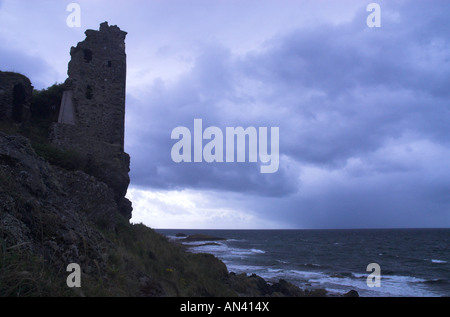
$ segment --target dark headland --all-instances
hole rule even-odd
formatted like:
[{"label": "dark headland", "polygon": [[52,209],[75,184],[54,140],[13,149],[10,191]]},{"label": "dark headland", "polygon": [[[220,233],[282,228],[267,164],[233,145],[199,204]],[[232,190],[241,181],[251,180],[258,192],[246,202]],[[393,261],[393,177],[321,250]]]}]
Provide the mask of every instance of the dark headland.
[{"label": "dark headland", "polygon": [[[98,30],[87,30],[85,40],[70,50],[71,58],[68,71],[68,78],[64,83],[35,92],[29,79],[23,75],[0,71],[0,296],[125,296],[129,297],[152,296],[220,297],[227,296],[327,296],[324,290],[303,290],[284,280],[270,284],[259,276],[229,273],[223,262],[209,254],[194,254],[143,224],[130,224],[132,205],[125,197],[129,182],[129,156],[124,151],[125,83],[126,77],[125,32],[104,22]],[[70,288],[67,284],[67,265],[77,263],[81,269],[81,288]]]}]

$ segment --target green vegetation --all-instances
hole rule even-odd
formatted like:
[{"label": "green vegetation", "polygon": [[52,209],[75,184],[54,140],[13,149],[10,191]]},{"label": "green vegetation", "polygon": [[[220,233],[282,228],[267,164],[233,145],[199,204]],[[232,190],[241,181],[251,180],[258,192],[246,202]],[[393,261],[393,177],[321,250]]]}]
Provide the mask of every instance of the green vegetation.
[{"label": "green vegetation", "polygon": [[4,241],[0,239],[0,296],[24,296],[29,297],[52,296],[237,296],[232,290],[225,286],[227,271],[224,264],[211,255],[207,254],[192,254],[184,251],[182,247],[170,242],[163,236],[151,229],[141,224],[134,225],[123,222],[119,226],[116,234],[106,234],[114,243],[114,247],[107,251],[108,258],[106,272],[102,272],[86,274],[83,272],[81,277],[82,285],[80,289],[71,289],[66,286],[66,279],[69,273],[65,272],[65,268],[56,269],[52,264],[52,258],[46,260],[41,256],[32,255],[23,246],[19,246],[6,248]]},{"label": "green vegetation", "polygon": [[87,171],[88,169],[92,169],[92,164],[85,159],[77,152],[73,150],[63,150],[51,144],[48,139],[50,126],[47,121],[40,119],[33,119],[30,123],[21,125],[7,122],[0,122],[0,131],[9,134],[18,134],[30,139],[31,144],[36,153],[51,164],[65,169],[71,171],[78,170]]},{"label": "green vegetation", "polygon": [[71,291],[66,285],[65,280],[57,276],[51,269],[43,258],[30,255],[29,253],[20,251],[20,246],[14,246],[7,249],[2,239],[0,239],[0,292],[1,296],[10,297],[35,297],[54,296],[56,293],[59,296],[70,296]]},{"label": "green vegetation", "polygon": [[0,130],[8,134],[18,134],[30,139],[33,148],[37,154],[52,164],[70,171],[79,170],[86,171],[89,175],[96,168],[93,163],[83,157],[77,152],[73,150],[63,150],[53,145],[49,141],[49,137],[51,125],[57,121],[61,101],[64,90],[64,84],[56,84],[46,89],[33,91],[33,95],[30,108],[31,114],[30,120],[21,124],[6,122],[0,122]]},{"label": "green vegetation", "polygon": [[142,224],[129,225],[128,223],[122,223],[119,227],[115,242],[119,247],[116,252],[111,258],[117,277],[125,283],[130,275],[137,271],[145,272],[150,277],[158,277],[158,279],[150,279],[143,292],[149,295],[157,295],[158,290],[164,292],[166,296],[225,296],[236,295],[229,289],[224,288],[224,283],[228,273],[225,265],[210,254],[194,254],[186,252],[180,245],[169,242],[167,238]]},{"label": "green vegetation", "polygon": [[40,90],[34,90],[30,109],[32,118],[35,119],[37,118],[46,120],[50,122],[55,122],[58,120],[58,116],[63,93],[64,91],[64,84],[56,84],[56,83],[50,87],[46,89]]},{"label": "green vegetation", "polygon": [[33,148],[38,155],[47,160],[50,164],[58,166],[70,171],[79,170],[84,170],[86,167],[86,160],[77,152],[73,150],[62,150],[59,148],[48,143],[32,143]]}]

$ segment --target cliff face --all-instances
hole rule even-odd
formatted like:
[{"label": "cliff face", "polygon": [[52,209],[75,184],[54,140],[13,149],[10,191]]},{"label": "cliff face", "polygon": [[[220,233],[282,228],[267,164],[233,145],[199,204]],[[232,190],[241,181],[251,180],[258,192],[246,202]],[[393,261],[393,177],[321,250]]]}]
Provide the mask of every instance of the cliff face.
[{"label": "cliff face", "polygon": [[[122,295],[129,296],[228,295],[233,294],[230,288],[223,288],[221,284],[228,273],[224,264],[211,256],[198,256],[187,254],[150,229],[142,225],[131,225],[119,212],[112,189],[92,176],[80,171],[70,171],[51,165],[35,153],[28,139],[17,135],[8,135],[0,133],[0,296],[33,295]],[[78,263],[82,270],[82,288],[72,290],[65,285],[67,275],[66,268],[69,263]]]},{"label": "cliff face", "polygon": [[99,231],[94,229],[94,225],[107,231],[115,228],[118,211],[112,191],[107,185],[84,173],[79,171],[70,172],[50,165],[36,154],[26,138],[19,136],[9,136],[0,132],[0,238],[3,244],[4,252],[12,249],[34,255],[38,255],[50,262],[61,271],[70,263],[77,263],[84,267],[87,274],[98,268],[103,272],[106,267],[106,250],[111,249],[111,244]]}]

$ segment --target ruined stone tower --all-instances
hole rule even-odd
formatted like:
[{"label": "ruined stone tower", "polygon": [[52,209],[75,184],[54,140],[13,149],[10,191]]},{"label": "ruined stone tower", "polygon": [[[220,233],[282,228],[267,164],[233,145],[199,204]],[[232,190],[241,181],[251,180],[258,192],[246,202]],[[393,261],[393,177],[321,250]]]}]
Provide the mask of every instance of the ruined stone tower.
[{"label": "ruined stone tower", "polygon": [[71,60],[68,67],[68,78],[65,83],[65,91],[62,99],[58,123],[53,125],[51,137],[53,143],[61,148],[74,150],[85,158],[93,166],[92,170],[96,177],[108,184],[114,190],[117,201],[124,215],[131,218],[131,203],[124,198],[129,184],[129,156],[124,151],[124,132],[125,110],[126,80],[126,63],[125,42],[126,32],[122,31],[116,26],[110,26],[105,22],[100,25],[100,30],[89,30],[85,31],[86,39],[70,50]]}]

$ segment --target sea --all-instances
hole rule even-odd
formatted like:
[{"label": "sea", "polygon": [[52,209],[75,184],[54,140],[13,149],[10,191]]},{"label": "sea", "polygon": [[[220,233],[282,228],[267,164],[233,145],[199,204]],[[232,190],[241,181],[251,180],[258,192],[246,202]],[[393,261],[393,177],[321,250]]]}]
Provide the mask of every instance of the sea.
[{"label": "sea", "polygon": [[304,289],[322,288],[327,290],[329,295],[342,295],[351,290],[356,290],[360,297],[450,297],[450,229],[365,229],[325,230],[201,230],[166,229],[155,230],[173,240],[183,239],[176,234],[203,234],[227,239],[220,241],[200,241],[185,243],[191,253],[209,253],[214,255],[225,263],[229,272],[259,275],[271,283],[284,279]]}]

